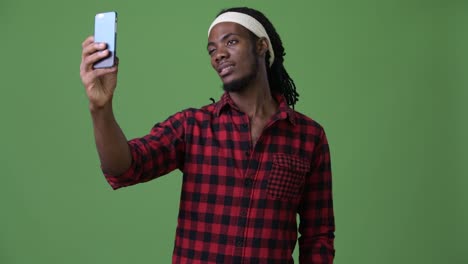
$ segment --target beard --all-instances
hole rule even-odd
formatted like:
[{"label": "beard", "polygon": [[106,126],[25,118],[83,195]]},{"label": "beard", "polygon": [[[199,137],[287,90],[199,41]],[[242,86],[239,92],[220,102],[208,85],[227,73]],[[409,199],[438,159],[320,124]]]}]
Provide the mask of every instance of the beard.
[{"label": "beard", "polygon": [[223,90],[226,92],[241,92],[245,90],[257,76],[258,72],[259,65],[254,52],[253,62],[251,64],[251,72],[247,75],[238,79],[232,81],[228,83],[223,83]]},{"label": "beard", "polygon": [[227,92],[241,92],[245,90],[251,82],[255,79],[257,75],[257,70],[253,71],[248,75],[244,77],[232,81],[228,83],[224,83],[223,86],[223,90]]}]

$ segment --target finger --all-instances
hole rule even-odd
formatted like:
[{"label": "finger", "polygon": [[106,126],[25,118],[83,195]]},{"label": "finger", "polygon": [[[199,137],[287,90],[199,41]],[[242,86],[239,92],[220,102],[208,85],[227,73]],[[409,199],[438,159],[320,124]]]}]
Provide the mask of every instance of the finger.
[{"label": "finger", "polygon": [[96,69],[94,71],[94,76],[96,77],[100,77],[107,74],[114,73],[118,72],[118,66],[114,66],[110,68]]},{"label": "finger", "polygon": [[83,46],[82,55],[84,57],[91,54],[95,53],[97,51],[106,49],[107,45],[105,43],[101,43],[91,42],[91,43],[84,47]]},{"label": "finger", "polygon": [[88,36],[82,43],[82,48],[86,47],[87,46],[91,43],[94,42],[94,36],[90,35],[92,36]]},{"label": "finger", "polygon": [[110,54],[109,50],[104,50],[102,51],[96,52],[90,55],[84,56],[82,60],[82,64],[81,66],[85,71],[89,71],[93,70],[93,65],[100,60],[109,56]]}]

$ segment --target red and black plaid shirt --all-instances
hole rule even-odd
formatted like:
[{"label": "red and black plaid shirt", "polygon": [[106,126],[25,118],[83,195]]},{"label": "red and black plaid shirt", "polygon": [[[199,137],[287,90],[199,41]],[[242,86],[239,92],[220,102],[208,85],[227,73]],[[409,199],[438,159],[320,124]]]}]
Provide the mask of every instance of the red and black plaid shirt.
[{"label": "red and black plaid shirt", "polygon": [[[226,92],[219,102],[197,109],[187,109],[172,116],[165,121],[154,126],[149,135],[129,141],[133,159],[132,165],[126,173],[116,177],[105,173],[107,180],[114,189],[148,181],[177,169],[183,171],[183,184],[173,257],[173,263],[293,263],[292,253],[300,231],[299,248],[300,263],[332,263],[334,254],[334,217],[332,201],[331,165],[327,140],[323,129],[318,123],[288,107],[283,97],[276,96],[279,103],[279,110],[263,131],[256,145],[252,147],[248,116],[239,110]],[[296,220],[297,213],[301,217],[298,230]]]}]

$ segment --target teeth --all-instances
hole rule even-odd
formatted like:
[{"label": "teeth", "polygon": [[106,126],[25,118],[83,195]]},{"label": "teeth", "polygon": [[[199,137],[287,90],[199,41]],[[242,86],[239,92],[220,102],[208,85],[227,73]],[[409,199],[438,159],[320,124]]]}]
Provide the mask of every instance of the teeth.
[{"label": "teeth", "polygon": [[222,73],[234,67],[232,66],[228,66],[226,67],[222,69],[221,68],[221,73]]}]

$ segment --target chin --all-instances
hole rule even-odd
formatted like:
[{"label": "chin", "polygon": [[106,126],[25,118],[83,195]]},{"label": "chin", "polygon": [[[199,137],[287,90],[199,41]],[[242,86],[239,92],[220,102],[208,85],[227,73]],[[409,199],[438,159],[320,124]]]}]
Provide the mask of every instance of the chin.
[{"label": "chin", "polygon": [[245,90],[255,79],[257,76],[257,71],[253,71],[248,75],[244,77],[235,79],[229,81],[223,82],[223,90],[227,92],[241,92]]},{"label": "chin", "polygon": [[223,90],[227,92],[239,92],[243,91],[247,87],[248,83],[246,83],[241,80],[231,80],[233,81],[225,82],[223,84]]}]

